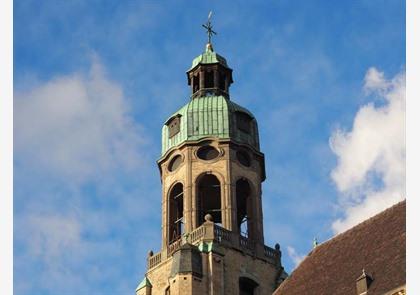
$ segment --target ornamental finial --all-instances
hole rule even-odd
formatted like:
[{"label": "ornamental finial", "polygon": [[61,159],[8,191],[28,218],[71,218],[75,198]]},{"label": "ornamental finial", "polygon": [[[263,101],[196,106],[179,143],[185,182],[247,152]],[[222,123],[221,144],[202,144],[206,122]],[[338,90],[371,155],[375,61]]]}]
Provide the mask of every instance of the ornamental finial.
[{"label": "ornamental finial", "polygon": [[211,39],[212,35],[216,35],[217,34],[213,29],[211,22],[212,11],[210,11],[208,16],[208,20],[207,20],[206,24],[201,25],[206,29],[208,37],[208,41],[207,46],[206,48],[210,49],[212,51]]}]

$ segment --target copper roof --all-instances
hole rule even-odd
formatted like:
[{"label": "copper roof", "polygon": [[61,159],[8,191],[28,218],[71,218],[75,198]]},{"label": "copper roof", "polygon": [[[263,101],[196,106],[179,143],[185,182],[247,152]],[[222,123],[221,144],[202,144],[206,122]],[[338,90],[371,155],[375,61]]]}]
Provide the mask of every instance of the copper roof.
[{"label": "copper roof", "polygon": [[[229,99],[221,95],[213,95],[200,97],[191,100],[184,106],[168,118],[162,129],[162,158],[170,150],[187,141],[194,141],[209,137],[216,137],[220,139],[232,139],[238,143],[247,144],[259,151],[259,140],[257,123],[255,118],[251,112],[245,108],[240,106]],[[246,113],[252,120],[252,127],[249,133],[245,133],[238,129],[236,113]],[[166,124],[176,116],[180,116],[180,132],[173,137],[169,137],[169,128]]]},{"label": "copper roof", "polygon": [[307,295],[356,294],[356,279],[361,276],[363,268],[373,279],[368,289],[368,295],[382,294],[401,286],[405,285],[406,275],[406,204],[405,200],[390,208],[325,242],[317,246],[301,263],[293,272],[278,288],[273,295]]}]

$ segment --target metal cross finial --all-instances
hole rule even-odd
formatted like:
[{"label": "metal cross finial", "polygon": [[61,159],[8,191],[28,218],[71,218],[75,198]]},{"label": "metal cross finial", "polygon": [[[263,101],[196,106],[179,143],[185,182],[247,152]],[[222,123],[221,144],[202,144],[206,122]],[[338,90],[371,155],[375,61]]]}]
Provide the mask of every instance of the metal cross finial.
[{"label": "metal cross finial", "polygon": [[211,38],[214,33],[214,35],[218,34],[211,28],[213,28],[211,22],[212,11],[210,11],[208,17],[207,23],[202,25],[207,31],[208,39],[208,43],[211,44]]}]

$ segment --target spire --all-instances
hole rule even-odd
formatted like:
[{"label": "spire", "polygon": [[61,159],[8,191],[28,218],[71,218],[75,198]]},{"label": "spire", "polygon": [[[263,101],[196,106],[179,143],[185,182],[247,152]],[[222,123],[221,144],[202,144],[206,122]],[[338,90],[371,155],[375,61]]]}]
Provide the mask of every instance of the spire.
[{"label": "spire", "polygon": [[213,27],[211,23],[212,10],[209,13],[207,22],[205,24],[201,25],[206,29],[208,37],[208,42],[206,46],[206,52],[211,51],[213,51],[212,43],[211,42],[211,38],[213,34],[216,35],[217,33],[212,29]]}]

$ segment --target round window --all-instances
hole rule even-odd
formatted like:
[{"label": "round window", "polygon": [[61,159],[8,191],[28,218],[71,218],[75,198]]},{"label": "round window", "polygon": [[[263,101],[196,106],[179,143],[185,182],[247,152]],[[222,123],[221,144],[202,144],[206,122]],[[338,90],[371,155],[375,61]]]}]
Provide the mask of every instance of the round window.
[{"label": "round window", "polygon": [[170,162],[168,166],[168,170],[172,172],[173,171],[174,171],[180,166],[183,161],[181,155],[176,155]]},{"label": "round window", "polygon": [[203,146],[197,151],[197,155],[200,159],[205,160],[211,160],[217,158],[219,155],[219,151],[215,148],[211,146]]},{"label": "round window", "polygon": [[246,152],[241,151],[237,151],[236,156],[239,162],[243,165],[247,167],[250,167],[251,163],[251,160],[249,156]]}]

